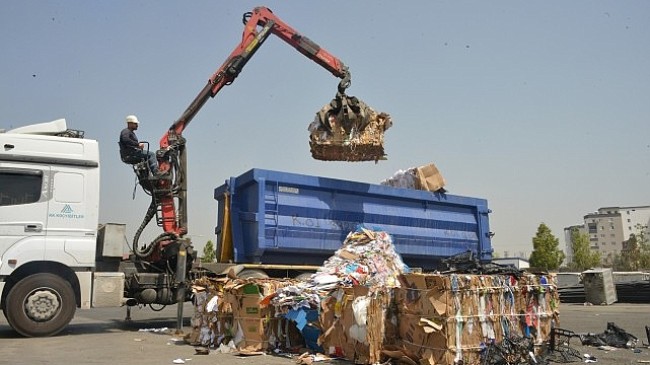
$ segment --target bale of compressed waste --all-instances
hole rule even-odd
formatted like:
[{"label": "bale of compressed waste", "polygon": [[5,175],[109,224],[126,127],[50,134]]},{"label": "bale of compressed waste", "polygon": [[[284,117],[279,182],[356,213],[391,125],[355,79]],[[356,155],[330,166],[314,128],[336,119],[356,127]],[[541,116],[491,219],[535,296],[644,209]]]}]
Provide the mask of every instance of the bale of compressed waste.
[{"label": "bale of compressed waste", "polygon": [[[393,291],[398,320],[397,345],[388,355],[395,359],[409,358],[414,363],[425,365],[482,364],[494,364],[499,355],[507,356],[515,364],[525,363],[518,357],[524,355],[523,360],[528,360],[530,351],[536,355],[540,355],[550,338],[553,327],[559,325],[559,300],[557,292],[557,280],[555,274],[539,275],[527,273],[519,275],[429,274],[410,273],[400,277],[402,285]],[[485,350],[490,344],[495,346],[493,354]]]},{"label": "bale of compressed waste", "polygon": [[377,161],[385,158],[384,145],[384,132],[392,126],[392,120],[389,114],[375,111],[362,101],[356,98],[338,94],[337,97],[319,111],[308,129],[310,133],[310,146],[312,157],[319,160],[330,161]]}]

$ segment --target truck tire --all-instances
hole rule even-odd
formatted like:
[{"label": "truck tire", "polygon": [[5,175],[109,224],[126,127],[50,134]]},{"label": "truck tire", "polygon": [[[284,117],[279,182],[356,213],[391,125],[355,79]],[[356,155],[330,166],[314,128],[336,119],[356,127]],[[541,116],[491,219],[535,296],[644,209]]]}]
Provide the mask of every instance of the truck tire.
[{"label": "truck tire", "polygon": [[74,316],[76,309],[76,303],[74,293],[70,283],[58,276],[47,273],[39,273],[27,277],[15,284],[6,298],[6,311],[5,315],[10,326],[17,332],[26,337],[42,337],[55,335],[65,328]]}]

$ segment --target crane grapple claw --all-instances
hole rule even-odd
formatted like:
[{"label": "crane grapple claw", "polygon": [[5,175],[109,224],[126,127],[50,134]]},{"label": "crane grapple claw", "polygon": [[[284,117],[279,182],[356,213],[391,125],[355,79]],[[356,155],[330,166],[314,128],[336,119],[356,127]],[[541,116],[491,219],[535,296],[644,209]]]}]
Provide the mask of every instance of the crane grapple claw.
[{"label": "crane grapple claw", "polygon": [[376,161],[385,159],[383,142],[384,132],[393,125],[389,114],[382,112],[378,113],[358,98],[339,92],[333,100],[318,111],[313,121],[309,126],[311,155],[315,159],[329,161]]}]

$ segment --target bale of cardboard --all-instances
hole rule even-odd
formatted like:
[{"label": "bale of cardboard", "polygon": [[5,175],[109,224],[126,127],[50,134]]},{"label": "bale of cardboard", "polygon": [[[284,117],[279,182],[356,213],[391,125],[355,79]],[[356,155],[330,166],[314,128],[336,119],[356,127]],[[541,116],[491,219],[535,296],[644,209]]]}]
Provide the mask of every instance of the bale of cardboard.
[{"label": "bale of cardboard", "polygon": [[233,338],[232,326],[233,322],[232,309],[229,303],[223,300],[224,296],[223,288],[227,281],[224,279],[217,279],[206,277],[202,277],[193,281],[192,285],[194,312],[190,320],[192,331],[185,337],[185,341],[191,345],[209,347],[217,347],[223,344],[228,344]]},{"label": "bale of cardboard", "polygon": [[397,312],[399,344],[386,349],[385,353],[395,358],[409,359],[415,363],[424,365],[469,364],[481,364],[481,352],[491,343],[501,343],[504,339],[530,338],[534,344],[540,347],[549,341],[553,324],[559,324],[557,284],[556,276],[524,274],[518,277],[514,275],[407,274],[401,277],[402,286],[395,289],[395,303]]},{"label": "bale of cardboard", "polygon": [[328,161],[374,161],[385,159],[384,144],[384,132],[392,126],[392,120],[389,114],[382,112],[377,112],[362,101],[354,97],[343,96],[332,100],[317,112],[315,118],[308,128],[310,135],[310,148],[313,158]]},{"label": "bale of cardboard", "polygon": [[270,298],[281,288],[294,284],[295,280],[285,279],[234,279],[224,286],[224,300],[231,306],[233,315],[233,342],[240,353],[266,352],[278,348],[297,345],[290,340],[303,341],[295,333],[295,326],[290,326],[284,318],[276,316],[274,312],[274,307],[269,305]]},{"label": "bale of cardboard", "polygon": [[[392,309],[392,288],[400,285],[398,277],[409,270],[395,250],[391,235],[384,231],[359,227],[347,236],[342,247],[329,259],[324,264],[319,273],[339,276],[338,286],[330,290],[321,302],[320,326],[323,332],[317,341],[328,355],[344,358],[357,364],[372,364],[381,362],[387,357],[382,354],[382,348],[395,342],[397,333],[395,313]],[[318,272],[315,277],[320,277]]]},{"label": "bale of cardboard", "polygon": [[191,320],[192,332],[186,340],[190,344],[216,348],[215,347],[232,342],[231,346],[241,353],[263,352],[277,348],[285,348],[289,346],[298,346],[303,340],[295,330],[295,326],[283,319],[275,316],[273,307],[268,305],[268,300],[264,300],[281,288],[295,282],[287,279],[235,279],[221,278],[215,279],[206,277],[195,280],[193,284],[195,310]]},{"label": "bale of cardboard", "polygon": [[391,312],[392,292],[389,288],[383,287],[370,288],[363,286],[354,286],[335,289],[322,303],[320,322],[323,332],[318,341],[328,355],[345,359],[356,364],[374,364],[382,362],[388,357],[381,353],[385,346],[395,344],[397,331],[394,311]]}]

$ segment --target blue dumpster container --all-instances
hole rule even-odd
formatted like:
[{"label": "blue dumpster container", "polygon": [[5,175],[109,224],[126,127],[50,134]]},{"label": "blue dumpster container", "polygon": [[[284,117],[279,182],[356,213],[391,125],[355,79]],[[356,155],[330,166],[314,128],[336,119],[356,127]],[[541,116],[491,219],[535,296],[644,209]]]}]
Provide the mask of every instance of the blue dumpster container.
[{"label": "blue dumpster container", "polygon": [[252,169],[239,176],[233,177],[214,190],[214,197],[219,203],[216,232],[220,243],[224,231],[224,216],[229,212],[235,263],[249,263],[303,265],[320,265],[340,247],[348,234],[361,224],[369,228],[382,230],[391,233],[396,250],[407,265],[428,270],[439,269],[441,260],[453,255],[471,251],[483,262],[491,261],[492,249],[490,237],[487,200],[482,199],[328,178],[260,169]]}]

